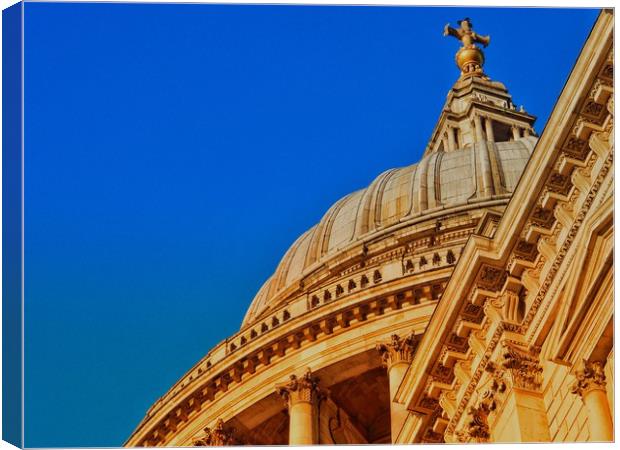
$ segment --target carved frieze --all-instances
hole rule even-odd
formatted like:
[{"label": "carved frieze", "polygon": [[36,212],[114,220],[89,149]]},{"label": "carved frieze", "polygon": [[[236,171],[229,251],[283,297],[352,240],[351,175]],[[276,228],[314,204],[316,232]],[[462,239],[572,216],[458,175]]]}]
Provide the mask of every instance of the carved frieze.
[{"label": "carved frieze", "polygon": [[221,446],[234,445],[235,443],[234,435],[235,429],[224,426],[224,422],[221,418],[218,419],[214,428],[208,427],[204,429],[202,436],[195,438],[192,442],[191,446]]}]

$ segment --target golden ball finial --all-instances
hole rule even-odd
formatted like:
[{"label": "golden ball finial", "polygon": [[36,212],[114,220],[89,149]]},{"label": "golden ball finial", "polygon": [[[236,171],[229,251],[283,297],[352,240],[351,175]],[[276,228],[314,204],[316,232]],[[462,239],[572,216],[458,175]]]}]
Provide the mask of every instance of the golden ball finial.
[{"label": "golden ball finial", "polygon": [[473,46],[469,47],[462,47],[456,52],[455,59],[457,65],[463,74],[468,74],[481,73],[484,62],[485,61],[483,52],[477,46]]}]

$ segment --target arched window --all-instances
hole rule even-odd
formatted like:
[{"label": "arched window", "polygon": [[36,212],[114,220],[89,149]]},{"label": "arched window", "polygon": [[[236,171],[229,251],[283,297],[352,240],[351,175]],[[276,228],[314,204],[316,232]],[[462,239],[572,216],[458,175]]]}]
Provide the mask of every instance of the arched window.
[{"label": "arched window", "polygon": [[355,282],[353,281],[355,280],[350,280],[348,284],[348,290],[349,292],[356,288],[357,287]]},{"label": "arched window", "polygon": [[336,297],[338,297],[344,293],[344,290],[341,285],[337,285],[336,288]]}]

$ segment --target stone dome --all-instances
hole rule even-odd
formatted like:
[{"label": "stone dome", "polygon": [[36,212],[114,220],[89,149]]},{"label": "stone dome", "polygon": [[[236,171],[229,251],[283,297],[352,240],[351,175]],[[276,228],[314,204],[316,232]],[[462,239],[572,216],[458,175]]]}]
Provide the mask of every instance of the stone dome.
[{"label": "stone dome", "polygon": [[535,136],[526,136],[513,140],[492,143],[487,149],[496,168],[492,181],[492,196],[483,195],[479,162],[480,144],[474,144],[451,151],[427,152],[419,163],[386,171],[377,177],[368,187],[349,194],[338,201],[325,213],[320,222],[301,235],[286,252],[275,272],[263,285],[253,300],[243,321],[243,326],[251,324],[282,303],[281,292],[289,290],[293,286],[298,286],[303,278],[322,267],[324,263],[350,247],[363,242],[374,241],[396,229],[427,221],[436,221],[459,210],[477,208],[480,204],[493,199],[508,198],[513,191],[537,141]]}]

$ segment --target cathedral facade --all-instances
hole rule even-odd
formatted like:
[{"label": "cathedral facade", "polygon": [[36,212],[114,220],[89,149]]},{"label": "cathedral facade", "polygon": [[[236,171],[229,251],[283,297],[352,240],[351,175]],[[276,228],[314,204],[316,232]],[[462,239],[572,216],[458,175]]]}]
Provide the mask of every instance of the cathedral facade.
[{"label": "cathedral facade", "polygon": [[381,173],[368,187],[336,201],[318,224],[299,237],[255,297],[238,332],[217,345],[150,408],[125,445],[136,446],[282,445],[495,442],[613,441],[614,350],[613,345],[613,154],[614,150],[613,11],[602,10],[541,136],[532,129],[536,117],[514,105],[506,86],[484,74],[484,48],[490,39],[475,33],[470,19],[460,20],[458,29],[447,26],[444,33],[461,41],[455,60],[462,73],[451,89],[421,161],[414,165]]}]

